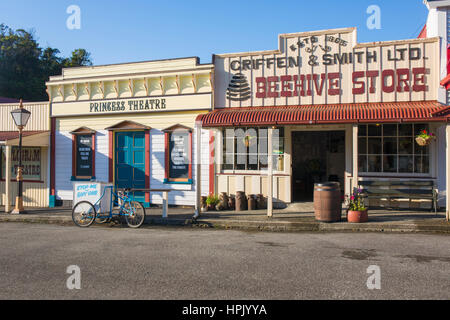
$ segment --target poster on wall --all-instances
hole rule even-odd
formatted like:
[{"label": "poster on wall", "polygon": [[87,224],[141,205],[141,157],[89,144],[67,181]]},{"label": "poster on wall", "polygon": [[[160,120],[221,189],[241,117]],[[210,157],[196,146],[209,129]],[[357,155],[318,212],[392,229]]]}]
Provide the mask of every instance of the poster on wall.
[{"label": "poster on wall", "polygon": [[[28,181],[41,181],[41,148],[35,147],[23,147],[22,152],[23,180]],[[17,174],[17,170],[19,166],[19,147],[12,147],[11,152],[11,178],[12,180],[16,179]],[[5,150],[6,149],[2,148],[1,157],[1,164],[2,168],[1,173],[2,173],[1,177],[4,181],[5,177],[6,167],[6,157]]]},{"label": "poster on wall", "polygon": [[170,134],[169,155],[170,153],[169,162],[169,179],[175,179],[188,180],[189,178],[189,132],[174,132]]},{"label": "poster on wall", "polygon": [[92,177],[92,135],[80,135],[76,137],[77,141],[76,148],[76,173],[77,177]]}]

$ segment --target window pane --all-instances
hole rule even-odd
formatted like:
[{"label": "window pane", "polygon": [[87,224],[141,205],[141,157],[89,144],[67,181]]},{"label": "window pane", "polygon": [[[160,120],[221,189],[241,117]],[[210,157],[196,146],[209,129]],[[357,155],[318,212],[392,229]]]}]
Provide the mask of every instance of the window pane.
[{"label": "window pane", "polygon": [[416,143],[414,143],[414,147],[415,151],[414,153],[417,155],[429,155],[429,146],[422,147],[420,146]]},{"label": "window pane", "polygon": [[399,154],[409,154],[409,155],[413,154],[413,138],[399,138]]},{"label": "window pane", "polygon": [[367,136],[367,125],[359,125],[358,128],[358,136],[362,137]]},{"label": "window pane", "polygon": [[368,135],[371,136],[377,136],[381,137],[382,135],[382,126],[380,125],[368,125]]},{"label": "window pane", "polygon": [[397,125],[395,124],[386,124],[388,125],[383,125],[383,136],[385,137],[389,136],[390,137],[396,137],[397,135]]},{"label": "window pane", "polygon": [[360,155],[363,154],[367,154],[367,138],[359,138],[358,141],[359,142],[358,147],[358,152]]},{"label": "window pane", "polygon": [[245,154],[236,154],[235,160],[236,158],[235,166],[235,170],[246,170],[247,159],[247,155]]},{"label": "window pane", "polygon": [[413,128],[412,124],[400,124],[398,127],[399,132],[399,136],[413,136]]},{"label": "window pane", "polygon": [[268,158],[267,154],[261,155],[263,154],[260,154],[259,159],[259,168],[260,170],[264,170],[268,168]]},{"label": "window pane", "polygon": [[233,154],[225,154],[224,152],[223,158],[224,156],[222,168],[224,170],[232,170],[233,168]]},{"label": "window pane", "polygon": [[416,156],[415,159],[415,173],[419,173],[428,174],[429,172],[429,157],[427,156]]},{"label": "window pane", "polygon": [[359,156],[359,162],[358,160],[359,165],[359,169],[357,169],[361,172],[368,172],[367,167],[367,156],[363,155],[365,156]]},{"label": "window pane", "polygon": [[397,156],[384,156],[383,167],[383,171],[386,172],[397,172]]},{"label": "window pane", "polygon": [[384,138],[383,154],[387,155],[385,154],[393,155],[397,154],[397,138]]},{"label": "window pane", "polygon": [[381,172],[381,161],[382,157],[380,156],[368,156],[368,172]]},{"label": "window pane", "polygon": [[382,138],[369,138],[368,141],[368,153],[371,154],[381,154],[382,152]]},{"label": "window pane", "polygon": [[413,173],[413,157],[411,156],[399,156],[399,172],[402,173]]}]

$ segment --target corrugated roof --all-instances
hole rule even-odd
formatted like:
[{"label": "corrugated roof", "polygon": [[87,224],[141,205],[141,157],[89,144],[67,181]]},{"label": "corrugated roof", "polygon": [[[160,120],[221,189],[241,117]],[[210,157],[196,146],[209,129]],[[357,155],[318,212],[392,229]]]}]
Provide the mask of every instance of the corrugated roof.
[{"label": "corrugated roof", "polygon": [[248,126],[286,125],[305,124],[329,124],[375,122],[432,121],[447,121],[443,118],[432,115],[446,108],[447,107],[436,101],[423,101],[418,102],[375,103],[340,104],[297,106],[233,108],[218,109],[207,114],[200,115],[197,120],[202,122],[203,127]]}]

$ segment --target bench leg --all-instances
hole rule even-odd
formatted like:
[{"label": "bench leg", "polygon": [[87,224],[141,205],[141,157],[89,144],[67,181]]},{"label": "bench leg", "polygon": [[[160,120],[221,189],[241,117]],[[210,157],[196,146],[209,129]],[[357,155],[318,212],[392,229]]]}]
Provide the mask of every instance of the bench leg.
[{"label": "bench leg", "polygon": [[164,218],[168,218],[168,192],[163,192],[163,196],[162,213],[162,217]]}]

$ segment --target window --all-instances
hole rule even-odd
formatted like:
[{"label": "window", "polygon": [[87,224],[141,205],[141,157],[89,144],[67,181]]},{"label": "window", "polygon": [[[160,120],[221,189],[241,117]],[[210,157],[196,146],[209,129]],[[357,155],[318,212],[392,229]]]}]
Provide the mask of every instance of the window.
[{"label": "window", "polygon": [[[22,161],[23,173],[22,171],[24,181],[34,181],[41,182],[41,159],[42,154],[41,152],[41,148],[37,147],[22,147]],[[19,166],[19,148],[15,146],[11,147],[11,180],[16,179],[17,174],[17,170]],[[3,147],[1,147],[1,161],[0,159],[1,167],[1,178],[3,181],[6,177],[6,149]]]},{"label": "window", "polygon": [[83,180],[90,180],[95,179],[95,131],[83,127],[73,132],[72,133],[73,137],[72,138],[73,147],[72,154],[72,181]]},{"label": "window", "polygon": [[[222,170],[231,170],[256,171],[267,170],[268,166],[268,128],[236,128],[234,129],[223,129],[223,155]],[[283,171],[284,155],[284,128],[280,128],[273,130],[273,147],[272,151],[273,157],[273,168],[277,171]]]},{"label": "window", "polygon": [[193,184],[192,173],[192,129],[180,125],[176,125],[164,130],[165,136],[165,176],[164,183],[179,184]]},{"label": "window", "polygon": [[381,125],[363,125],[359,126],[358,148],[359,152],[359,171],[363,173],[406,173],[429,174],[430,168],[430,152],[429,147],[420,147],[415,141],[415,137],[424,129],[429,130],[428,124],[385,124]]}]

